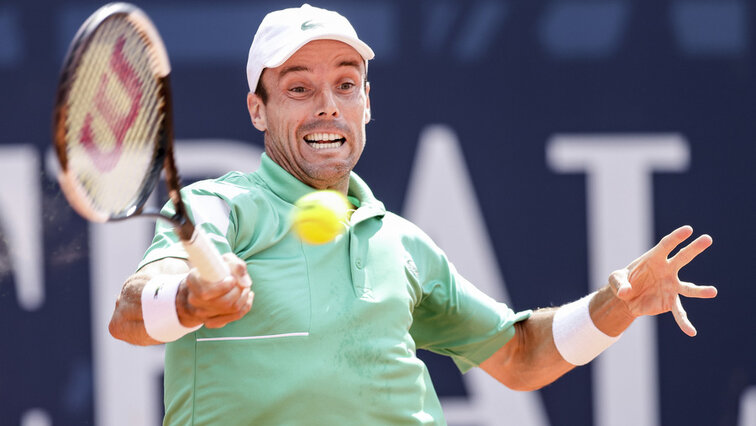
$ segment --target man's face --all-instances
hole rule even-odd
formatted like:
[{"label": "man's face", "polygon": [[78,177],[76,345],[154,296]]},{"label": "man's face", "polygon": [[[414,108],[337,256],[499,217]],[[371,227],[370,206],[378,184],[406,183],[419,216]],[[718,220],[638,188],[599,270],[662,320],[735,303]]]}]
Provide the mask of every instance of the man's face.
[{"label": "man's face", "polygon": [[306,44],[279,67],[266,69],[261,78],[268,95],[267,103],[263,104],[257,95],[249,94],[248,106],[253,123],[259,130],[265,131],[265,146],[267,154],[277,163],[304,183],[319,189],[331,188],[346,191],[350,172],[358,161],[365,145],[365,125],[370,119],[368,88],[364,84],[366,71],[364,61],[360,54],[347,44],[332,40],[317,40]]}]

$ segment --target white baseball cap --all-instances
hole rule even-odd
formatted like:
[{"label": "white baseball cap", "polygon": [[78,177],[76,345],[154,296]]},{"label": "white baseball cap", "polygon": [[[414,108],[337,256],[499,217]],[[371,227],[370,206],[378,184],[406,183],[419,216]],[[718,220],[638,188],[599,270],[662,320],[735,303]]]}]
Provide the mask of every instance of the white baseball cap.
[{"label": "white baseball cap", "polygon": [[275,11],[267,14],[261,23],[254,37],[249,53],[246,72],[250,91],[255,92],[260,77],[264,68],[274,68],[281,65],[303,46],[311,41],[324,39],[341,41],[351,46],[362,56],[366,63],[374,57],[374,53],[368,45],[359,39],[353,27],[346,18],[335,12],[304,4],[299,8],[291,8]]}]

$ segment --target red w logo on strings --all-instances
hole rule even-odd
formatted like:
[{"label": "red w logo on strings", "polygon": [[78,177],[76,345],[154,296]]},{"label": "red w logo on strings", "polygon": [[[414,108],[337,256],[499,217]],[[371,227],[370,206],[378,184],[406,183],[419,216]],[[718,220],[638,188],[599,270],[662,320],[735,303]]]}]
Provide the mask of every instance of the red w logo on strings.
[{"label": "red w logo on strings", "polygon": [[95,144],[92,123],[94,118],[91,111],[86,115],[80,137],[80,141],[82,145],[92,159],[96,167],[102,172],[108,172],[114,168],[123,150],[123,143],[127,132],[133,125],[138,115],[140,103],[143,93],[136,73],[123,54],[125,39],[122,35],[116,43],[109,61],[109,65],[131,101],[127,114],[119,114],[116,110],[116,105],[109,100],[107,93],[107,88],[110,79],[107,73],[102,74],[94,101],[95,107],[115,137],[115,146],[109,151],[102,150]]}]

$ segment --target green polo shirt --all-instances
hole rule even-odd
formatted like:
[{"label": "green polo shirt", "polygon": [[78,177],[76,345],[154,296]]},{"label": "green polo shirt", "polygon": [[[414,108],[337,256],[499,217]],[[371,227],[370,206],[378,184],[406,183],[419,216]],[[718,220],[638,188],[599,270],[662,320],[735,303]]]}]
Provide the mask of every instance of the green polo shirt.
[{"label": "green polo shirt", "polygon": [[[344,234],[330,243],[316,246],[303,243],[291,231],[290,218],[295,200],[314,189],[302,183],[263,154],[260,170],[250,174],[233,172],[215,180],[198,182],[182,190],[192,219],[206,230],[221,252],[233,252],[247,263],[255,294],[253,307],[245,317],[220,329],[201,329],[165,346],[165,424],[176,425],[342,425],[414,425],[445,424],[441,407],[425,365],[415,354],[420,348],[451,356],[463,373],[486,359],[514,335],[514,323],[528,318],[530,311],[517,313],[486,296],[459,275],[443,253],[417,226],[386,210],[357,175],[352,173],[348,193],[357,207]],[[140,266],[165,257],[187,258],[169,225],[158,223],[156,235]]]}]

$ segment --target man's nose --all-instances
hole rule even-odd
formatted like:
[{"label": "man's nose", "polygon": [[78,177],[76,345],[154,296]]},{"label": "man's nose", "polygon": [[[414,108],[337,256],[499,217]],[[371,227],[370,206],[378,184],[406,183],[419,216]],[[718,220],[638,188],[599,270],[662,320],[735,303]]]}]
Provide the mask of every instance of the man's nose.
[{"label": "man's nose", "polygon": [[318,103],[316,113],[317,116],[321,118],[330,117],[334,117],[334,118],[339,116],[339,110],[337,102],[335,97],[331,90],[327,89],[321,89],[318,95]]}]

